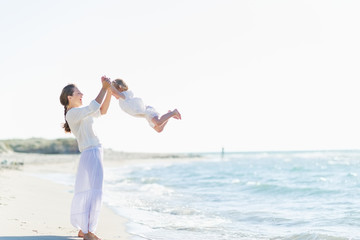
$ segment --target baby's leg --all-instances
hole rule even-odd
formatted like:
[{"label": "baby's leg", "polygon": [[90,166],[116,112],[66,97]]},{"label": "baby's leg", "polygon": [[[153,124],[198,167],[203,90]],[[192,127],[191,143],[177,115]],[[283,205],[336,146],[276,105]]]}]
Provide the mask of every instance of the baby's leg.
[{"label": "baby's leg", "polygon": [[162,132],[168,121],[164,122],[163,124],[159,126],[155,125],[154,128],[158,133]]},{"label": "baby's leg", "polygon": [[177,119],[181,119],[181,116],[177,109],[176,109],[172,111],[170,111],[167,113],[161,116],[160,119],[158,117],[154,117],[152,120],[152,121],[155,125],[156,126],[160,126],[164,124],[166,122],[172,117],[176,118]]},{"label": "baby's leg", "polygon": [[[167,119],[163,124],[159,126],[154,123],[159,120],[157,120],[157,117],[156,117],[155,116],[152,120],[152,122],[156,125],[153,127],[158,133],[162,132],[168,121]],[[169,110],[168,113],[169,113],[173,112]]]}]

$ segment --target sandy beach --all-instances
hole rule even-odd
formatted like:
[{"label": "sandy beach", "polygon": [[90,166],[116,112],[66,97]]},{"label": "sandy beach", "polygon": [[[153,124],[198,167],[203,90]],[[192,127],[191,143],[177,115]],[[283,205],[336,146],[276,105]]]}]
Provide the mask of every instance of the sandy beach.
[{"label": "sandy beach", "polygon": [[[24,154],[9,154],[7,155],[1,155],[1,160],[6,159],[11,163],[21,163],[20,166],[11,165],[11,167],[0,168],[0,240],[59,240],[82,239],[77,237],[77,231],[70,223],[70,208],[72,197],[71,186],[62,185],[34,176],[36,174],[59,171],[64,172],[71,172],[75,171],[75,159],[78,156],[68,156],[44,155],[34,154],[30,155]],[[129,239],[129,235],[125,230],[126,220],[113,212],[107,207],[103,205],[96,234],[104,240],[124,240]]]}]

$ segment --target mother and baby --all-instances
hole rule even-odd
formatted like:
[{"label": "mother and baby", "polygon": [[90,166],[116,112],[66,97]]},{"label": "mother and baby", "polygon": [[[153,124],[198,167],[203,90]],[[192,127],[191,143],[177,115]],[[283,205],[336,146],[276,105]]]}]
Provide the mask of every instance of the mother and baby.
[{"label": "mother and baby", "polygon": [[87,106],[82,107],[82,100],[83,94],[74,84],[70,84],[64,87],[60,96],[60,102],[64,107],[65,123],[63,127],[67,133],[72,132],[76,138],[81,155],[76,175],[74,195],[71,207],[71,224],[79,230],[78,236],[82,237],[86,240],[100,240],[95,234],[102,202],[103,176],[103,150],[99,139],[94,132],[93,127],[93,120],[98,117],[107,113],[112,95],[119,100],[119,104],[122,110],[133,116],[145,118],[149,123],[152,128],[158,132],[162,131],[170,118],[181,119],[181,116],[177,109],[171,111],[161,116],[152,106],[146,106],[140,98],[135,98],[124,81],[120,79],[112,81],[104,75],[101,79],[102,86],[99,93],[95,99]]}]

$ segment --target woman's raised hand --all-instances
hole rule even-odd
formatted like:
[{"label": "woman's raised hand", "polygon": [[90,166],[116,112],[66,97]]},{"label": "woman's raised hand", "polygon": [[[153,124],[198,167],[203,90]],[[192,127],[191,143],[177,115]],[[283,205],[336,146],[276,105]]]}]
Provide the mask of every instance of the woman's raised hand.
[{"label": "woman's raised hand", "polygon": [[99,93],[95,100],[100,104],[102,104],[103,100],[105,96],[108,91],[109,88],[110,90],[111,83],[110,78],[105,77],[107,76],[102,76],[101,80],[102,82],[102,88]]},{"label": "woman's raised hand", "polygon": [[111,82],[109,77],[108,79],[104,74],[101,79],[103,88],[107,89],[111,86]]}]

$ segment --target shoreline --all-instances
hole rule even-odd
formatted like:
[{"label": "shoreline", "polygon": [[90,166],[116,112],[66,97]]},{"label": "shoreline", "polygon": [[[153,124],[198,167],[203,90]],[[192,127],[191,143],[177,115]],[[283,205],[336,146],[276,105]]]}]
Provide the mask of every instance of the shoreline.
[{"label": "shoreline", "polygon": [[[51,162],[44,160],[30,161],[22,165],[12,165],[8,168],[0,168],[0,240],[70,240],[83,239],[77,237],[78,230],[73,227],[70,222],[70,211],[72,196],[72,186],[63,185],[50,180],[43,179],[36,176],[43,173],[52,172],[73,173],[76,159],[71,156],[59,156],[66,158],[59,161]],[[105,204],[103,204],[96,233],[103,240],[131,240],[130,235],[126,230],[126,219],[116,213]],[[24,154],[17,154],[10,157],[14,159],[24,157]],[[45,158],[54,158],[54,156],[45,156]],[[29,156],[37,159],[38,156]],[[3,159],[5,155],[1,155]]]},{"label": "shoreline", "polygon": [[[70,212],[71,202],[73,195],[73,186],[68,185],[41,177],[42,174],[55,173],[75,174],[80,154],[51,154],[23,153],[1,153],[0,159],[0,240],[81,240],[77,236],[78,231],[70,224]],[[201,156],[184,154],[130,153],[105,151],[104,162],[104,168],[109,168],[141,164],[149,164],[169,162],[187,162],[201,160]],[[132,235],[127,231],[126,226],[128,220],[120,215],[104,203],[103,204],[96,234],[103,240],[130,240]]]}]

